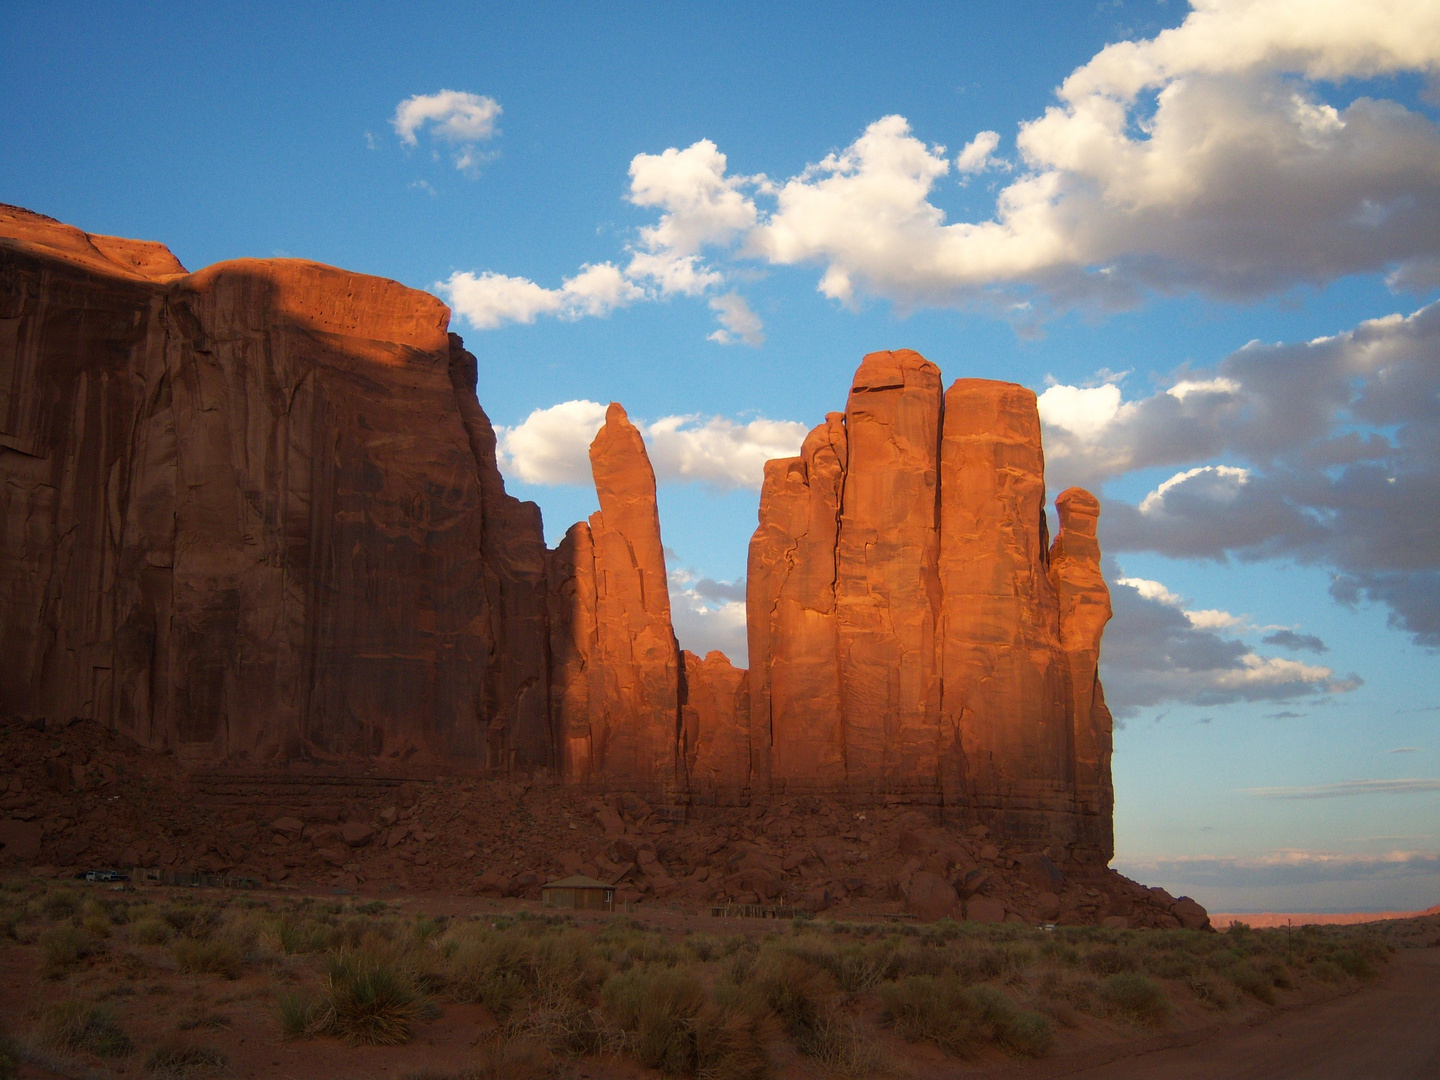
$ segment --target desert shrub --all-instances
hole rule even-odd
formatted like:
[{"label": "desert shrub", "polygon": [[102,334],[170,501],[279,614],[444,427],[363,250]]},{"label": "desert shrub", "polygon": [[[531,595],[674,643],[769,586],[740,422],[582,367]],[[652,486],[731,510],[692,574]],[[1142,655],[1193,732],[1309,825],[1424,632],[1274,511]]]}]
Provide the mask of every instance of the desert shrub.
[{"label": "desert shrub", "polygon": [[1312,964],[1309,970],[1312,975],[1325,982],[1332,983],[1337,983],[1345,979],[1345,972],[1338,964],[1328,959],[1321,959]]},{"label": "desert shrub", "polygon": [[81,928],[96,938],[102,939],[110,937],[112,926],[111,921],[103,914],[92,913],[84,915],[81,921]]},{"label": "desert shrub", "polygon": [[1266,1004],[1273,1004],[1275,1000],[1273,979],[1248,960],[1234,964],[1226,971],[1226,975],[1238,988]]},{"label": "desert shrub", "polygon": [[1361,948],[1341,949],[1332,954],[1332,962],[1348,975],[1361,979],[1369,979],[1375,977],[1377,973],[1375,961],[1381,950]]},{"label": "desert shrub", "polygon": [[1139,959],[1133,951],[1113,944],[1102,946],[1089,952],[1084,958],[1084,966],[1093,973],[1104,976],[1111,976],[1125,972],[1135,971],[1140,967]]},{"label": "desert shrub", "polygon": [[704,933],[695,933],[687,936],[680,947],[695,960],[701,962],[708,962],[716,958],[722,953],[722,943],[711,935]]},{"label": "desert shrub", "polygon": [[765,1003],[779,1018],[787,1034],[793,1039],[801,1038],[819,1021],[827,1000],[834,992],[834,982],[824,970],[803,957],[783,948],[768,947],[761,950],[749,979]]},{"label": "desert shrub", "polygon": [[765,1049],[765,1044],[770,1035],[770,1022],[763,1012],[737,1006],[709,1005],[693,1021],[697,1073],[706,1080],[762,1080],[770,1074],[770,1064]]},{"label": "desert shrub", "polygon": [[768,1026],[764,1010],[756,1007],[752,996],[733,986],[717,1000],[710,999],[698,974],[691,968],[670,968],[660,964],[648,964],[617,973],[607,980],[600,994],[606,1016],[624,1036],[625,1044],[641,1064],[670,1074],[701,1075],[711,1080],[758,1080],[768,1074],[769,1064],[763,1048]]},{"label": "desert shrub", "polygon": [[1234,1002],[1233,997],[1221,981],[1208,974],[1196,973],[1187,977],[1186,982],[1198,1001],[1211,1008],[1222,1011],[1228,1009]]},{"label": "desert shrub", "polygon": [[299,1038],[310,1034],[321,1013],[321,1002],[315,995],[304,991],[294,990],[282,992],[276,999],[276,1013],[283,1038]]},{"label": "desert shrub", "polygon": [[101,950],[100,942],[81,928],[66,924],[61,924],[47,929],[40,934],[39,941],[42,957],[41,973],[48,978],[57,978],[81,964],[85,959]]},{"label": "desert shrub", "polygon": [[133,1044],[106,1005],[71,1000],[57,1003],[43,1010],[38,1019],[34,1035],[37,1043],[45,1048],[62,1053],[90,1052],[105,1058],[125,1057],[132,1052]]},{"label": "desert shrub", "polygon": [[707,1003],[707,994],[698,974],[690,968],[671,969],[656,965],[647,965],[619,973],[607,980],[602,990],[602,1000],[605,1012],[616,1026],[628,1034],[631,1051],[643,1065],[674,1074],[696,1072],[696,1051],[692,1023]]},{"label": "desert shrub", "polygon": [[824,1014],[797,1043],[798,1049],[826,1075],[857,1078],[867,1078],[886,1075],[894,1071],[894,1065],[882,1048],[875,1043],[868,1030],[853,1018],[837,1011]]},{"label": "desert shrub", "polygon": [[379,900],[373,900],[355,904],[353,910],[357,913],[366,916],[374,916],[386,913],[389,909],[389,905],[383,901]]},{"label": "desert shrub", "polygon": [[[794,953],[827,972],[842,991],[851,996],[868,991],[891,975],[900,965],[896,949],[890,943],[882,941],[848,944],[844,945],[806,934],[790,947]],[[940,951],[931,947],[909,950],[914,953],[937,957]]]},{"label": "desert shrub", "polygon": [[980,1023],[990,1039],[1008,1053],[1018,1056],[1040,1057],[1047,1053],[1053,1044],[1053,1032],[1049,1020],[1038,1012],[1018,1008],[1002,991],[990,986],[978,986],[970,989],[970,996],[977,1009]]},{"label": "desert shrub", "polygon": [[148,916],[132,920],[126,930],[126,935],[131,944],[162,945],[169,941],[172,932],[169,924],[159,917]]},{"label": "desert shrub", "polygon": [[415,919],[411,926],[411,934],[415,941],[420,942],[428,941],[443,932],[449,922],[445,916],[436,917],[420,914]]},{"label": "desert shrub", "polygon": [[183,1080],[190,1077],[211,1075],[228,1070],[228,1059],[224,1053],[214,1048],[177,1040],[167,1040],[159,1045],[147,1056],[146,1067],[156,1080]]},{"label": "desert shrub", "polygon": [[910,976],[881,988],[882,1016],[901,1036],[912,1042],[926,1041],[957,1057],[969,1054],[980,1038],[978,1009],[961,977],[951,974],[939,977],[923,975]]},{"label": "desert shrub", "polygon": [[1100,985],[1100,996],[1113,1012],[1135,1023],[1153,1027],[1163,1024],[1170,1014],[1171,1006],[1162,987],[1147,977],[1136,972],[1124,972],[1107,977]]},{"label": "desert shrub", "polygon": [[1164,951],[1146,957],[1144,967],[1147,972],[1159,978],[1180,980],[1188,978],[1197,971],[1197,963],[1195,957],[1178,951]]},{"label": "desert shrub", "polygon": [[74,891],[67,889],[59,889],[45,893],[39,903],[40,912],[51,921],[71,918],[80,910],[80,897]]},{"label": "desert shrub", "polygon": [[321,922],[286,912],[271,924],[271,931],[279,951],[287,955],[304,955],[323,951],[331,945],[332,929]]},{"label": "desert shrub", "polygon": [[502,1022],[526,996],[534,985],[534,943],[523,935],[502,931],[461,938],[447,964],[453,997],[458,1001],[483,1004]]},{"label": "desert shrub", "polygon": [[317,1017],[310,1027],[314,1032],[339,1036],[352,1044],[400,1044],[410,1041],[413,1023],[422,1015],[423,998],[410,973],[390,955],[379,949],[345,951],[329,959],[324,992]]},{"label": "desert shrub", "polygon": [[894,951],[886,978],[897,978],[909,975],[924,975],[939,976],[956,968],[955,957],[950,949],[934,943],[922,943],[917,945],[908,944]]},{"label": "desert shrub", "polygon": [[158,915],[176,935],[202,941],[210,938],[225,917],[225,907],[220,904],[204,906],[194,903],[172,903],[159,908]]},{"label": "desert shrub", "polygon": [[243,973],[244,957],[239,947],[232,941],[225,938],[217,938],[202,941],[189,938],[182,938],[174,943],[171,949],[181,971],[186,973],[215,975],[233,981]]}]

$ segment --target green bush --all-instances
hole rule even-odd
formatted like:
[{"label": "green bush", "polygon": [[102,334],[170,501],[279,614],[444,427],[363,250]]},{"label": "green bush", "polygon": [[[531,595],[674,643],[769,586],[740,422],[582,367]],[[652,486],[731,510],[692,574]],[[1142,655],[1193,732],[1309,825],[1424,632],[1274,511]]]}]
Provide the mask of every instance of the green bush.
[{"label": "green bush", "polygon": [[315,995],[302,991],[286,991],[278,995],[276,1002],[277,1017],[283,1038],[300,1038],[310,1034],[320,1015],[320,1001]]},{"label": "green bush", "polygon": [[352,1044],[401,1044],[409,1041],[414,1023],[421,1015],[423,998],[412,976],[394,958],[379,950],[370,949],[344,952],[329,959],[324,995],[313,1031],[342,1037]]},{"label": "green bush", "polygon": [[1170,1015],[1171,1005],[1162,987],[1147,977],[1135,972],[1125,972],[1108,977],[1101,983],[1100,996],[1114,1012],[1136,1023],[1152,1027],[1161,1026]]},{"label": "green bush", "polygon": [[980,1021],[992,1041],[1012,1055],[1038,1058],[1048,1053],[1053,1044],[1053,1030],[1048,1018],[1037,1012],[1017,1008],[1004,993],[993,987],[979,986],[971,989],[970,994],[977,1007]]},{"label": "green bush", "polygon": [[133,1049],[133,1044],[108,1007],[95,1003],[70,1000],[60,1002],[43,1009],[37,1022],[35,1033],[36,1042],[48,1049],[63,1053],[89,1052],[101,1057],[114,1058],[129,1056]]}]

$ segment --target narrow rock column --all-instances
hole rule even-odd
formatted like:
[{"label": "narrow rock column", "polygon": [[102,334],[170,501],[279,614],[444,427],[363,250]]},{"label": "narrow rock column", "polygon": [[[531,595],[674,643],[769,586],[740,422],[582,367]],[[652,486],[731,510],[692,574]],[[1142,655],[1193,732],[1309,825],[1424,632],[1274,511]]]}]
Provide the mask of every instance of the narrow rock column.
[{"label": "narrow rock column", "polygon": [[679,754],[678,649],[672,628],[667,578],[659,525],[654,474],[639,433],[618,403],[610,404],[604,425],[590,447],[590,458],[601,509],[590,518],[594,557],[596,629],[594,662],[589,667],[589,700],[594,778],[612,789],[630,789],[669,799],[685,787]]},{"label": "narrow rock column", "polygon": [[806,437],[800,457],[768,462],[761,498],[760,525],[751,543],[746,604],[749,610],[752,718],[757,736],[766,731],[770,781],[776,791],[841,790],[845,785],[844,734],[841,721],[836,604],[836,549],[847,449],[843,414],[832,413]]},{"label": "narrow rock column", "polygon": [[944,600],[941,640],[946,804],[971,804],[985,816],[995,814],[1010,834],[1048,840],[1069,830],[1071,745],[1065,665],[1059,641],[1059,606],[1047,569],[1043,452],[1035,393],[1018,385],[963,378],[947,390],[941,465],[940,579]]},{"label": "narrow rock column", "polygon": [[1097,497],[1080,488],[1069,488],[1056,499],[1060,528],[1050,554],[1050,576],[1059,599],[1061,641],[1069,668],[1079,842],[1106,863],[1114,856],[1111,764],[1113,723],[1097,673],[1102,632],[1112,613],[1109,594],[1100,569],[1100,551],[1096,535],[1100,507]]},{"label": "narrow rock column", "polygon": [[942,400],[939,368],[911,350],[867,354],[854,377],[845,415],[848,450],[837,550],[836,589],[841,706],[849,787],[854,792],[921,793],[936,790],[940,692],[935,633],[940,594],[937,566],[938,449]]},{"label": "narrow rock column", "polygon": [[590,717],[590,678],[596,650],[596,581],[593,539],[588,522],[573,524],[557,548],[547,554],[547,602],[550,651],[550,692],[551,726],[556,742],[561,774],[567,783],[585,786],[591,784],[594,771],[592,727]]}]

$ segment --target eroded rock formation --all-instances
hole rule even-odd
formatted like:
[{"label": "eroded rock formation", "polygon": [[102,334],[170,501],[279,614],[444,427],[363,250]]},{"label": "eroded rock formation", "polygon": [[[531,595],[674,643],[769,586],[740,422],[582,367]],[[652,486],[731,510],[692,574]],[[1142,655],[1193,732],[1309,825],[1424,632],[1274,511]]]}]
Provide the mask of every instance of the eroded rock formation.
[{"label": "eroded rock formation", "polygon": [[769,462],[748,569],[753,733],[768,739],[772,791],[816,790],[875,800],[941,804],[949,812],[978,817],[1008,836],[1064,846],[1091,858],[1110,856],[1109,720],[1096,674],[1100,633],[1110,613],[1094,535],[1099,502],[1075,488],[1058,502],[1062,531],[1052,552],[1048,543],[1040,429],[1035,394],[1015,384],[959,379],[942,396],[939,369],[911,351],[869,354],[855,375],[846,412],[812,431],[799,457]]},{"label": "eroded rock formation", "polygon": [[653,472],[639,432],[613,403],[589,453],[601,509],[546,551],[538,508],[507,495],[497,466],[495,434],[476,397],[477,361],[447,329],[449,311],[435,298],[388,281],[294,260],[237,260],[189,274],[162,245],[89,235],[38,215],[0,210],[0,714],[90,719],[196,764],[311,760],[424,771],[549,772],[589,791],[639,793],[656,805],[740,806],[810,794],[852,803],[922,806],[936,819],[977,819],[1003,837],[1094,861],[1110,857],[1110,719],[1095,672],[1109,605],[1094,534],[1099,502],[1075,488],[1058,499],[1059,535],[1049,546],[1036,397],[1015,384],[965,379],[943,391],[939,368],[910,350],[869,354],[855,374],[844,413],[829,413],[795,457],[767,464],[747,583],[750,672],[679,650],[673,631]]},{"label": "eroded rock formation", "polygon": [[506,500],[493,457],[493,435],[474,397],[474,362],[447,333],[448,310],[437,299],[391,282],[298,260],[237,260],[190,274],[160,245],[95,237],[23,210],[0,209],[0,518],[0,712],[95,720],[193,760],[377,757],[412,763],[545,764],[549,740],[544,639],[534,640],[543,611],[544,555],[537,511]]}]

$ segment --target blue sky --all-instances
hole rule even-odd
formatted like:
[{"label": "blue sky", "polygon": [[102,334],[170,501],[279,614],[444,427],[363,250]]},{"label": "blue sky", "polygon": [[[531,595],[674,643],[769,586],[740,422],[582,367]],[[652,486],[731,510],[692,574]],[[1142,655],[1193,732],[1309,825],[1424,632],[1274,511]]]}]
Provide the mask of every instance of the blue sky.
[{"label": "blue sky", "polygon": [[237,256],[300,256],[394,278],[445,296],[480,363],[479,398],[501,431],[510,490],[541,503],[551,540],[594,506],[582,452],[604,403],[618,399],[645,428],[656,463],[681,644],[738,651],[746,545],[755,520],[759,463],[844,403],[848,376],[867,350],[915,347],[946,374],[1015,380],[1041,393],[1052,494],[1075,481],[1099,490],[1115,614],[1102,671],[1124,727],[1116,733],[1117,867],[1223,910],[1399,909],[1440,901],[1440,370],[1440,67],[1440,11],[1433,2],[1106,2],[1094,5],[695,5],[127,6],[10,4],[0,46],[0,198],[97,232],[164,240],[190,269]]}]

